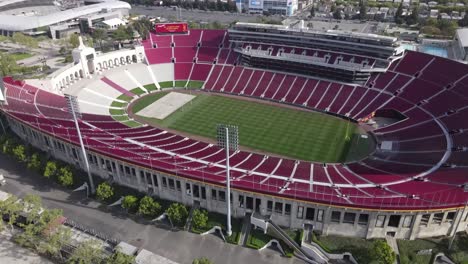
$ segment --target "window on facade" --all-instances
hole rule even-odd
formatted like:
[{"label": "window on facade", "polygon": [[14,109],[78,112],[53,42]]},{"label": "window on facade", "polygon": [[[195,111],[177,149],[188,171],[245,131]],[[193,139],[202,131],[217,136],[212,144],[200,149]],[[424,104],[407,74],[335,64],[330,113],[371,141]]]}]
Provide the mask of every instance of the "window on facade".
[{"label": "window on facade", "polygon": [[386,217],[385,215],[378,215],[377,218],[375,226],[378,227],[383,227],[385,223]]},{"label": "window on facade", "polygon": [[169,184],[169,188],[174,190],[175,188],[175,183],[174,179],[169,178],[168,180]]},{"label": "window on facade", "polygon": [[389,221],[388,226],[393,227],[398,227],[401,219],[401,215],[391,215],[389,219]]},{"label": "window on facade", "polygon": [[366,225],[368,224],[369,216],[368,214],[361,214],[359,215],[358,224],[361,225]]},{"label": "window on facade", "polygon": [[356,215],[355,213],[345,212],[343,220],[343,224],[344,223],[354,224]]},{"label": "window on facade", "polygon": [[164,189],[165,188],[167,188],[167,178],[166,177],[162,177],[162,181]]},{"label": "window on facade", "polygon": [[430,216],[430,214],[426,214],[422,215],[420,223],[421,226],[427,226],[429,222]]},{"label": "window on facade", "polygon": [[339,223],[340,221],[341,216],[341,212],[337,211],[332,211],[331,220],[331,222],[334,222]]},{"label": "window on facade", "polygon": [[282,214],[283,212],[283,203],[279,202],[275,202],[275,213]]},{"label": "window on facade", "polygon": [[181,183],[178,179],[176,182],[176,187],[177,191],[181,191]]},{"label": "window on facade", "polygon": [[244,208],[244,197],[243,195],[239,195],[238,198],[238,205],[240,208]]},{"label": "window on facade", "polygon": [[152,173],[146,172],[145,173],[146,181],[148,185],[152,185],[151,174]]},{"label": "window on facade", "polygon": [[291,215],[291,204],[285,204],[285,215]]},{"label": "window on facade", "polygon": [[413,216],[411,215],[406,215],[404,218],[403,223],[403,227],[406,228],[412,227],[411,226],[413,220]]},{"label": "window on facade", "polygon": [[299,219],[303,219],[304,207],[302,206],[298,206],[297,213],[296,217]]},{"label": "window on facade", "polygon": [[194,197],[199,198],[200,198],[200,195],[199,186],[195,184],[193,186],[193,191]]},{"label": "window on facade", "polygon": [[125,172],[126,174],[130,174],[130,168],[127,166],[125,166]]},{"label": "window on facade", "polygon": [[456,212],[448,212],[445,220],[447,222],[452,222],[455,218]]},{"label": "window on facade", "polygon": [[434,214],[434,215],[432,219],[432,223],[435,224],[440,224],[442,221],[444,213],[438,213]]},{"label": "window on facade", "polygon": [[272,212],[273,206],[273,202],[271,201],[267,201],[267,212]]},{"label": "window on facade", "polygon": [[131,172],[133,176],[136,176],[136,172],[135,168],[131,168]]},{"label": "window on facade", "polygon": [[202,199],[206,199],[206,188],[202,186],[201,189],[201,197]]},{"label": "window on facade", "polygon": [[217,191],[214,189],[212,189],[211,192],[211,199],[213,200],[217,200]]},{"label": "window on facade", "polygon": [[317,215],[317,221],[319,222],[323,222],[323,220],[324,210],[320,209],[319,208]]},{"label": "window on facade", "polygon": [[186,183],[186,194],[190,196],[192,192],[191,193],[191,188],[190,183]]},{"label": "window on facade", "polygon": [[119,164],[119,168],[120,172],[124,173],[122,172],[124,172],[123,165]]},{"label": "window on facade", "polygon": [[226,200],[226,195],[225,191],[219,191],[218,195],[219,193],[219,200],[223,202],[227,201]]},{"label": "window on facade", "polygon": [[158,184],[158,180],[157,175],[153,174],[152,175],[154,184],[157,188],[159,185]]},{"label": "window on facade", "polygon": [[307,207],[306,212],[306,217],[305,215],[306,220],[310,220],[312,221],[314,220],[315,210],[316,209],[312,208]]}]

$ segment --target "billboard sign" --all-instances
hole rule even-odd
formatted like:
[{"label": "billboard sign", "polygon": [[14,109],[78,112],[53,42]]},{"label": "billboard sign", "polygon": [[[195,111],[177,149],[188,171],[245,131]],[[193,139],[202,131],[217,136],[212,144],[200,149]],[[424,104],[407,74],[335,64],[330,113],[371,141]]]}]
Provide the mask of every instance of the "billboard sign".
[{"label": "billboard sign", "polygon": [[250,0],[249,7],[249,8],[262,9],[263,9],[263,0]]},{"label": "billboard sign", "polygon": [[156,33],[161,34],[180,33],[187,33],[188,31],[188,24],[186,23],[158,23],[155,25],[155,29]]}]

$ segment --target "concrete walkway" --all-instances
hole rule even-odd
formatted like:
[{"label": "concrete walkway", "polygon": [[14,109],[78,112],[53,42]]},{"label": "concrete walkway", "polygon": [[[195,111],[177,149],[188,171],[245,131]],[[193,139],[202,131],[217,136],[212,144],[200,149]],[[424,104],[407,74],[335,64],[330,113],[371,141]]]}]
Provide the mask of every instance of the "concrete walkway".
[{"label": "concrete walkway", "polygon": [[194,258],[207,257],[215,263],[224,264],[244,263],[267,264],[294,263],[305,263],[298,259],[282,257],[279,252],[270,250],[258,251],[222,242],[217,236],[213,235],[202,236],[188,232],[180,231],[176,232],[140,223],[116,211],[109,211],[105,208],[101,208],[98,202],[86,200],[83,193],[72,193],[46,181],[43,177],[28,170],[23,165],[19,164],[11,158],[0,154],[0,173],[4,174],[7,184],[0,189],[22,197],[27,194],[35,194],[42,197],[44,205],[49,208],[58,208],[63,210],[65,216],[83,225],[97,230],[115,238],[123,240],[135,246],[144,248],[157,254],[180,263],[191,263]]},{"label": "concrete walkway", "polygon": [[22,247],[18,245],[11,241],[11,235],[9,231],[0,232],[0,263],[5,264],[11,263],[20,264],[52,264],[54,263],[45,258],[38,255],[32,251],[28,249]]}]

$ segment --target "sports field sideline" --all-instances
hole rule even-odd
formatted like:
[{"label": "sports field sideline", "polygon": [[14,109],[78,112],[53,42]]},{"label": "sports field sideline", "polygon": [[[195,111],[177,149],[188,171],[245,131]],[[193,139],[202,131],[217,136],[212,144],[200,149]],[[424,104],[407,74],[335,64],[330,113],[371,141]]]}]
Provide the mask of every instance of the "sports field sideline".
[{"label": "sports field sideline", "polygon": [[[330,162],[340,162],[344,160],[348,151],[350,140],[357,131],[357,125],[332,116],[316,112],[305,111],[239,99],[217,95],[207,94],[198,94],[191,102],[184,105],[164,119],[160,120],[155,118],[139,117],[152,124],[192,134],[210,138],[216,138],[216,126],[221,123],[239,126],[239,137],[240,145],[252,149],[303,160]],[[169,92],[162,92],[149,95],[134,103],[133,110],[140,110],[150,105],[157,100],[165,96]]]}]

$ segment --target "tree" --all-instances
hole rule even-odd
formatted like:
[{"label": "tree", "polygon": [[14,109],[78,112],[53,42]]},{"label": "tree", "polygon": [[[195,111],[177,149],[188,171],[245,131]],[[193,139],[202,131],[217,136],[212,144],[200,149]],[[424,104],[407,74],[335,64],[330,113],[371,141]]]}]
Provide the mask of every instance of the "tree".
[{"label": "tree", "polygon": [[13,34],[11,40],[12,38],[13,42],[19,44],[28,48],[38,48],[38,42],[35,38],[31,37],[19,32],[17,32]]},{"label": "tree", "polygon": [[99,44],[101,51],[103,48],[103,40],[107,39],[108,34],[106,30],[104,29],[96,28],[98,29],[95,29],[92,35],[93,39],[95,39]]},{"label": "tree", "polygon": [[459,26],[462,27],[468,27],[468,12],[466,12],[464,16],[461,20],[458,21]]},{"label": "tree", "polygon": [[43,209],[42,208],[42,200],[40,196],[36,195],[28,194],[23,198],[24,208],[28,213],[27,216],[27,221],[32,222],[38,221],[41,213],[42,213]]},{"label": "tree", "polygon": [[315,17],[315,8],[313,5],[310,10],[310,17]]},{"label": "tree", "polygon": [[208,212],[205,210],[204,210],[197,209],[193,211],[192,219],[192,223],[194,227],[199,229],[204,228],[207,226],[208,220]]},{"label": "tree", "polygon": [[103,259],[103,255],[102,244],[95,240],[86,240],[78,245],[78,246],[73,252],[68,260],[68,263],[73,264],[91,264],[100,263]]},{"label": "tree", "polygon": [[402,24],[403,22],[403,0],[399,5],[395,14],[395,23],[398,24]]},{"label": "tree", "polygon": [[127,30],[125,26],[121,25],[113,32],[112,38],[120,43],[133,37],[134,36],[130,36],[128,31]]},{"label": "tree", "polygon": [[365,0],[361,0],[360,3],[360,11],[359,16],[360,20],[366,20],[367,18],[367,7],[364,1]]},{"label": "tree", "polygon": [[11,75],[15,70],[18,66],[16,63],[16,62],[13,57],[9,54],[5,52],[1,52],[3,53],[0,53],[0,69],[2,76],[4,76]]},{"label": "tree", "polygon": [[42,161],[38,153],[33,153],[35,154],[32,154],[28,162],[27,167],[27,168],[35,171],[39,171],[41,167],[42,163]]},{"label": "tree", "polygon": [[77,48],[79,45],[79,35],[77,34],[71,34],[68,41],[69,41],[69,43],[72,47],[73,48]]},{"label": "tree", "polygon": [[107,264],[131,264],[135,263],[135,256],[132,256],[124,254],[117,250],[111,255],[107,258],[105,259],[104,263]]},{"label": "tree", "polygon": [[166,211],[166,213],[169,217],[173,224],[177,226],[181,226],[185,224],[186,221],[188,216],[188,212],[186,207],[182,204],[178,203],[173,203]]},{"label": "tree", "polygon": [[142,39],[146,39],[149,33],[152,28],[152,22],[149,20],[145,18],[143,18],[134,22],[133,26],[142,38]]},{"label": "tree", "polygon": [[61,250],[63,246],[69,244],[71,239],[71,230],[60,225],[55,231],[49,234],[45,235],[43,239],[39,244],[37,249],[39,253],[43,254],[47,254],[58,257],[63,258],[62,253],[61,255]]},{"label": "tree", "polygon": [[74,181],[73,178],[73,174],[70,168],[68,167],[62,167],[61,169],[60,167],[58,178],[59,183],[63,186],[66,187],[72,186]]},{"label": "tree", "polygon": [[96,190],[96,195],[99,200],[102,201],[108,200],[110,198],[114,195],[114,191],[112,186],[111,186],[106,182],[102,182],[104,183],[99,184]]},{"label": "tree", "polygon": [[377,240],[373,242],[371,253],[372,260],[376,261],[377,263],[386,264],[393,264],[396,258],[396,256],[391,247],[383,240]]},{"label": "tree", "polygon": [[12,152],[15,157],[16,158],[21,162],[27,161],[26,160],[26,155],[25,150],[26,150],[25,146],[20,144],[21,145],[18,145],[12,149]]},{"label": "tree", "polygon": [[140,201],[138,210],[138,214],[149,217],[153,217],[159,215],[161,211],[161,205],[153,200],[154,199],[148,196],[144,196]]},{"label": "tree", "polygon": [[336,8],[334,12],[333,13],[333,18],[336,19],[340,20],[342,19],[342,15],[341,10],[340,8]]},{"label": "tree", "polygon": [[412,11],[411,14],[406,17],[406,22],[408,25],[412,25],[418,23],[419,17],[419,7],[417,6],[415,6]]},{"label": "tree", "polygon": [[52,161],[48,161],[45,168],[43,175],[44,177],[49,178],[54,177],[56,174],[58,170],[57,171],[57,166],[56,162]]},{"label": "tree", "polygon": [[192,263],[193,264],[212,264],[212,263],[208,258],[202,257],[200,258],[194,259]]},{"label": "tree", "polygon": [[132,195],[129,195],[125,196],[122,202],[122,207],[125,209],[130,210],[128,211],[135,209],[137,207],[138,203],[138,198]]},{"label": "tree", "polygon": [[0,201],[0,215],[8,215],[8,221],[7,223],[10,228],[13,229],[13,225],[21,212],[23,211],[24,207],[22,203],[17,202],[18,198],[14,195],[10,195],[6,200],[2,201]]}]

